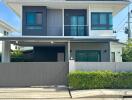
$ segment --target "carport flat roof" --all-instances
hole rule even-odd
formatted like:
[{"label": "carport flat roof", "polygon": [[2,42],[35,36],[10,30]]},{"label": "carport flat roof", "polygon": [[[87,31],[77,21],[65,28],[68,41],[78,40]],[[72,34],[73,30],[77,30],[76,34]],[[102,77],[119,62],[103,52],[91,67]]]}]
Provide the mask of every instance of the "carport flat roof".
[{"label": "carport flat roof", "polygon": [[34,41],[39,42],[37,41],[45,42],[49,41],[64,42],[69,42],[67,41],[74,42],[82,41],[91,42],[106,42],[113,41],[117,41],[119,40],[113,37],[105,37],[107,36],[103,37],[94,37],[80,36],[78,37],[74,36],[76,37],[72,36],[73,37],[69,36],[23,36],[17,37],[9,36],[11,37],[7,36],[3,36],[5,37],[0,37],[0,41],[12,41],[10,42],[19,41],[23,42],[21,41],[27,42],[31,41],[36,42]]}]

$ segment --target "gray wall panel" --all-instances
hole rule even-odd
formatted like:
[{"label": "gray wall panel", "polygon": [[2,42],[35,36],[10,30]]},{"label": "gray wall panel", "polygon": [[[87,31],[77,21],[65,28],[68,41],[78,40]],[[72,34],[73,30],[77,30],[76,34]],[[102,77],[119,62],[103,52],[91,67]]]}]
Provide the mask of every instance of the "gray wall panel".
[{"label": "gray wall panel", "polygon": [[48,9],[47,12],[47,35],[50,36],[61,36],[62,34],[62,27],[63,29],[62,25],[63,27],[62,22],[62,10],[54,9]]}]

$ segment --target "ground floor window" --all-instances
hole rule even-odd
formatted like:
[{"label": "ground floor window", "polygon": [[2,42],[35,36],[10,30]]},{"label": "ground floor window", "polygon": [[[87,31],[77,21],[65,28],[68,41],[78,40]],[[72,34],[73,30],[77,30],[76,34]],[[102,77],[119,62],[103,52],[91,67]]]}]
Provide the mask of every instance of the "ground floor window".
[{"label": "ground floor window", "polygon": [[76,61],[85,62],[100,62],[101,60],[101,51],[93,50],[77,50],[75,55],[76,57]]}]

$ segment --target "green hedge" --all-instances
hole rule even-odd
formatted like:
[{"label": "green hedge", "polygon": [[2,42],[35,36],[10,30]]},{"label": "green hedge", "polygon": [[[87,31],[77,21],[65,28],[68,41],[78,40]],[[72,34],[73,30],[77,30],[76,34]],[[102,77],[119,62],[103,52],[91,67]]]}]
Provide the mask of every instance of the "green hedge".
[{"label": "green hedge", "polygon": [[73,89],[132,89],[132,72],[119,72],[103,71],[89,72],[85,72],[78,71],[74,72],[73,72],[68,75],[69,81],[69,86]]}]

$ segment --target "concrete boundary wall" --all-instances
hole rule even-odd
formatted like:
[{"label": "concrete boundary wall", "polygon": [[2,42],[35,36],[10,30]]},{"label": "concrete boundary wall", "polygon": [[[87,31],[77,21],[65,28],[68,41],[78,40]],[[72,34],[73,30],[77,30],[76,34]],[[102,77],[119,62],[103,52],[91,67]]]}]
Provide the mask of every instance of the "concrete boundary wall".
[{"label": "concrete boundary wall", "polygon": [[3,87],[8,87],[27,86],[36,86],[53,85],[67,85],[67,75],[69,71],[68,67],[68,63],[62,62],[30,62],[24,62],[20,63],[0,63],[0,87],[5,86]]},{"label": "concrete boundary wall", "polygon": [[73,71],[77,70],[84,71],[97,71],[101,70],[102,71],[107,70],[115,72],[132,72],[132,62],[78,62],[70,61],[69,66],[69,71]]}]

